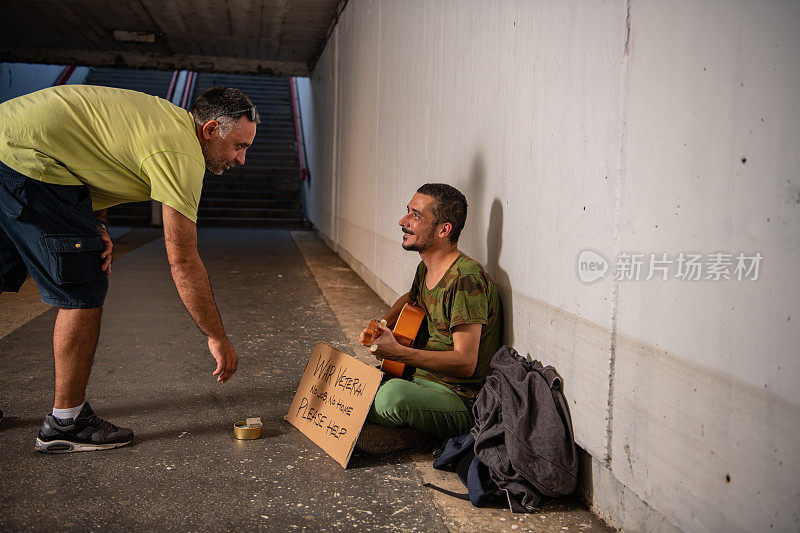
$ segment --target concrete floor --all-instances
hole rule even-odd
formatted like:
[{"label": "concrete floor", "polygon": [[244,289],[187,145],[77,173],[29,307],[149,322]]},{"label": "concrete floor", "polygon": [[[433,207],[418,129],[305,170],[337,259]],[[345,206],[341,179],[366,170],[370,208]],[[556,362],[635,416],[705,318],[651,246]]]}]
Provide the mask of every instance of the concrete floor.
[{"label": "concrete floor", "polygon": [[[99,345],[87,396],[97,414],[136,431],[133,444],[112,451],[56,455],[34,453],[33,442],[43,417],[52,405],[52,309],[17,320],[20,324],[0,339],[0,407],[7,417],[0,427],[0,530],[108,529],[185,530],[261,530],[524,531],[603,531],[608,529],[575,498],[544,507],[538,514],[514,515],[502,509],[479,509],[421,486],[424,480],[460,490],[456,475],[432,470],[430,451],[391,456],[354,455],[346,471],[283,419],[315,343],[321,340],[343,351],[355,353],[354,335],[367,320],[382,313],[386,305],[312,233],[259,230],[205,229],[200,232],[200,247],[227,330],[239,354],[239,370],[227,384],[220,385],[211,376],[214,366],[203,337],[183,308],[171,280],[161,238],[152,230],[135,230],[119,239],[118,248],[129,253],[115,261]],[[264,422],[264,437],[253,442],[233,439],[232,422],[259,415]],[[14,316],[31,303],[31,291],[0,300],[0,317]],[[355,354],[365,362],[370,358],[363,349]]]}]

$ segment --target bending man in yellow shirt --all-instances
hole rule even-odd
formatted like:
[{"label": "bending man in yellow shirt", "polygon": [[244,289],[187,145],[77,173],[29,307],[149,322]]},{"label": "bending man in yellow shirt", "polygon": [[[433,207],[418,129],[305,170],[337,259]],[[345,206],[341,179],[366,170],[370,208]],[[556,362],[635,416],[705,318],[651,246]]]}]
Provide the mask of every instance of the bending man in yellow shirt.
[{"label": "bending man in yellow shirt", "polygon": [[106,449],[131,443],[133,432],[98,418],[85,400],[85,391],[98,339],[113,247],[107,228],[106,208],[122,203],[154,199],[162,202],[165,242],[172,275],[184,305],[208,339],[209,348],[218,365],[213,374],[223,384],[236,370],[237,354],[226,335],[197,246],[196,220],[205,169],[217,174],[245,162],[245,153],[255,137],[258,114],[250,99],[237,89],[215,87],[201,94],[188,112],[162,99],[134,91],[102,87],[73,85],[50,88],[0,103],[0,291],[18,291],[29,272],[36,282],[44,303],[59,307],[54,330],[55,396],[53,412],[47,415],[36,439],[36,450],[57,453]]}]

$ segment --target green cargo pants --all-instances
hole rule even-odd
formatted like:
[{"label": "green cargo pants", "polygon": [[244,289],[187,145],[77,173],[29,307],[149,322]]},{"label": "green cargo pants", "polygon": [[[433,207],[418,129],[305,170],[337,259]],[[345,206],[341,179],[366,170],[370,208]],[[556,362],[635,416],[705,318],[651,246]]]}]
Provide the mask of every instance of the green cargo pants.
[{"label": "green cargo pants", "polygon": [[470,411],[457,394],[442,384],[428,380],[415,377],[410,381],[399,379],[391,379],[381,384],[366,420],[370,422],[392,427],[406,425],[438,438],[443,439],[463,434],[469,432],[473,425],[473,419]]}]

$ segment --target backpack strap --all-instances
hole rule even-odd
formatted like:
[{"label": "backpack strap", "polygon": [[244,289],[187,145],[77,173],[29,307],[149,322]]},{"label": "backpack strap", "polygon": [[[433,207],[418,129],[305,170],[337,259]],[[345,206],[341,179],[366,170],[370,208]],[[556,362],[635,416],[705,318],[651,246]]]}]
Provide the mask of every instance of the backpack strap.
[{"label": "backpack strap", "polygon": [[450,496],[469,501],[469,497],[468,493],[458,493],[442,488],[431,483],[426,482],[422,486],[434,489],[442,493],[446,494]]}]

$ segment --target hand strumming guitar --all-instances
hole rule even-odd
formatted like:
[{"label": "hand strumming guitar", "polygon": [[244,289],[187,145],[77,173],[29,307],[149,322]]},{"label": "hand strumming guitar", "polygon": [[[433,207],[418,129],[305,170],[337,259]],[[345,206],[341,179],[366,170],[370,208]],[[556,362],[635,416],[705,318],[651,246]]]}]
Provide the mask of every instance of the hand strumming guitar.
[{"label": "hand strumming guitar", "polygon": [[[381,370],[391,377],[405,377],[413,372],[413,368],[405,364],[412,352],[411,347],[425,318],[425,310],[408,303],[404,303],[398,315],[390,311],[381,321],[371,320],[368,326],[361,332],[360,339],[361,344],[369,347],[372,354],[378,359],[382,361]],[[394,328],[390,330],[387,323],[391,319],[394,323]],[[405,297],[399,301],[404,301]]]},{"label": "hand strumming guitar", "polygon": [[[378,323],[377,328],[379,333],[372,341],[371,345],[378,348],[371,352],[379,360],[385,359],[397,360],[403,347],[395,338],[391,329]],[[362,343],[366,330],[364,330],[361,337]]]}]

